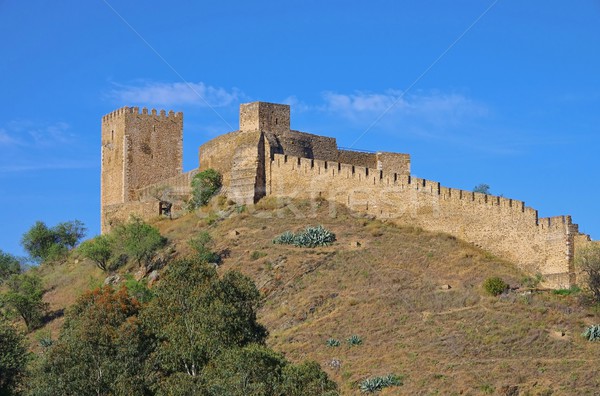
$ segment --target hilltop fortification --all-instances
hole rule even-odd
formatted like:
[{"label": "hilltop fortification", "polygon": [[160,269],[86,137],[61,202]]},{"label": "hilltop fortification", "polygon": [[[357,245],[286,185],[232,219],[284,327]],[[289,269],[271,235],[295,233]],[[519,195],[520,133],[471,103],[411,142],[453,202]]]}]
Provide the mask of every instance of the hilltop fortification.
[{"label": "hilltop fortification", "polygon": [[287,105],[255,102],[240,105],[240,130],[222,135],[202,145],[199,151],[199,169],[182,173],[182,113],[148,111],[125,107],[102,117],[102,232],[108,231],[114,222],[124,220],[132,213],[147,219],[161,214],[161,203],[156,191],[167,190],[171,196],[186,197],[191,179],[198,170],[214,168],[223,174],[223,194],[236,203],[252,205],[265,196],[319,199],[328,200],[331,205],[342,204],[356,211],[401,224],[418,226],[428,230],[445,232],[472,243],[512,262],[530,274],[541,274],[549,287],[568,287],[577,283],[576,271],[573,266],[575,250],[591,241],[588,236],[580,233],[569,215],[539,219],[538,212],[521,201],[445,187],[438,182],[411,177],[409,154],[383,152],[371,153],[340,149],[332,138],[290,129],[290,109]]}]

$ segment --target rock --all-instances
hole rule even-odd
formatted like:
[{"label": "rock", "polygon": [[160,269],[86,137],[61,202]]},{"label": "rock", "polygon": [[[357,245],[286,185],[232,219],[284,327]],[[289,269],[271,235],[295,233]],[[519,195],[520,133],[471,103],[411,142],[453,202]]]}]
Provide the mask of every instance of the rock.
[{"label": "rock", "polygon": [[148,287],[152,287],[160,277],[160,275],[158,271],[157,270],[153,270],[148,276]]},{"label": "rock", "polygon": [[147,272],[145,268],[140,268],[134,275],[134,279],[139,282],[142,278],[143,279]]},{"label": "rock", "polygon": [[238,230],[232,230],[228,232],[228,237],[233,238],[237,237],[240,233]]},{"label": "rock", "polygon": [[451,289],[451,286],[448,284],[444,284],[440,286],[440,289],[444,290],[448,290]]},{"label": "rock", "polygon": [[352,241],[350,244],[351,247],[360,247],[361,245],[362,244],[358,241]]},{"label": "rock", "polygon": [[104,285],[114,285],[120,283],[122,279],[119,274],[113,274],[115,275],[111,275],[106,278],[105,277]]}]

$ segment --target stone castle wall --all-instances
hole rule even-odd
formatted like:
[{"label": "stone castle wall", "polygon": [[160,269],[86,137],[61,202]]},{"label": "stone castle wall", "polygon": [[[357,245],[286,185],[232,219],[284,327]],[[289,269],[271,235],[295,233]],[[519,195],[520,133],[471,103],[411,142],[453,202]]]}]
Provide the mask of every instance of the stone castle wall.
[{"label": "stone castle wall", "polygon": [[220,172],[223,178],[223,194],[238,204],[253,204],[266,195],[297,198],[325,198],[335,209],[335,204],[343,204],[355,211],[398,223],[451,234],[512,262],[530,274],[542,273],[546,285],[553,287],[567,287],[576,283],[578,277],[572,263],[576,251],[590,243],[590,237],[580,233],[569,215],[540,219],[536,210],[528,207],[521,201],[444,187],[437,182],[411,177],[410,172],[410,155],[384,152],[373,153],[339,149],[334,138],[290,130],[290,106],[261,102],[240,105],[240,130],[219,136],[202,145],[199,150],[199,168],[182,174],[182,114],[141,110],[124,107],[102,118],[102,232],[107,231],[112,225],[125,220],[132,214],[148,219],[160,215],[158,191],[167,186],[175,208],[181,207],[190,192],[191,179],[199,171],[212,168]]},{"label": "stone castle wall", "polygon": [[529,274],[541,273],[549,287],[567,287],[574,282],[572,264],[574,238],[578,234],[577,225],[572,223],[570,216],[563,216],[539,219],[536,210],[525,206],[524,202],[505,198],[443,187],[436,182],[359,166],[275,154],[271,163],[269,179],[267,183],[267,194],[272,196],[306,198],[323,198],[329,201],[346,205],[354,211],[371,214],[381,219],[387,219],[401,224],[418,226],[428,230],[449,233],[483,248],[498,256],[512,261]]},{"label": "stone castle wall", "polygon": [[106,115],[102,119],[101,223],[102,231],[107,231],[105,208],[111,205],[121,204],[137,200],[137,190],[147,186],[178,175],[182,173],[182,153],[183,113],[179,113],[151,110],[144,108],[140,111],[138,107],[124,107]]}]

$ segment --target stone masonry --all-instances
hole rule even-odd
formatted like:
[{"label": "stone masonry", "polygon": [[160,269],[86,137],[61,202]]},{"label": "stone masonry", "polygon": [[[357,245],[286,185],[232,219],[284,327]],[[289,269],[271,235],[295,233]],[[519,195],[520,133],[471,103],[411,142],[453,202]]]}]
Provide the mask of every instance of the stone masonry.
[{"label": "stone masonry", "polygon": [[159,203],[153,191],[163,187],[180,196],[188,195],[191,179],[196,172],[212,167],[223,175],[223,194],[238,204],[252,205],[265,196],[311,199],[326,199],[331,205],[342,204],[359,213],[365,213],[400,224],[418,226],[427,230],[443,232],[456,236],[514,263],[529,274],[542,274],[546,286],[558,288],[576,284],[577,276],[573,263],[576,250],[589,243],[591,238],[581,233],[568,215],[540,219],[536,210],[528,207],[521,201],[444,187],[437,182],[412,177],[410,173],[410,155],[383,152],[371,153],[339,149],[334,138],[297,131],[290,128],[290,109],[288,105],[255,102],[240,105],[240,130],[222,135],[203,144],[199,151],[199,168],[187,173],[182,173],[182,113],[151,112],[125,107],[102,117],[102,231],[106,233],[114,222],[124,220],[132,213],[147,219],[159,215]]}]

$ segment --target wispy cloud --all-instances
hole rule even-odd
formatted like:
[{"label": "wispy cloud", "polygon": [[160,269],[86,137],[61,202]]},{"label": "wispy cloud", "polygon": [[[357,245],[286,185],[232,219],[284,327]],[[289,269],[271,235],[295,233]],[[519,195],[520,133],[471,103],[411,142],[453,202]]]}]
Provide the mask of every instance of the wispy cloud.
[{"label": "wispy cloud", "polygon": [[0,128],[0,147],[5,146],[38,147],[48,147],[59,144],[64,144],[73,141],[75,136],[70,130],[70,124],[63,122],[59,122],[47,124],[38,123],[28,120],[14,120]]},{"label": "wispy cloud", "polygon": [[244,94],[236,88],[228,89],[208,85],[202,82],[194,83],[175,82],[171,83],[153,82],[145,81],[140,83],[128,85],[114,84],[115,88],[111,90],[108,96],[117,103],[137,104],[151,106],[176,106],[189,105],[201,107],[225,107],[237,103],[245,98]]},{"label": "wispy cloud", "polygon": [[357,92],[350,94],[345,94],[333,92],[325,92],[323,96],[326,110],[354,121],[363,120],[376,120],[382,113],[386,115],[382,118],[384,126],[390,120],[397,124],[410,119],[414,120],[418,119],[433,124],[450,124],[454,125],[468,119],[485,116],[490,112],[486,106],[458,93],[444,93],[436,92],[405,95],[399,90],[388,90],[382,93]]}]

